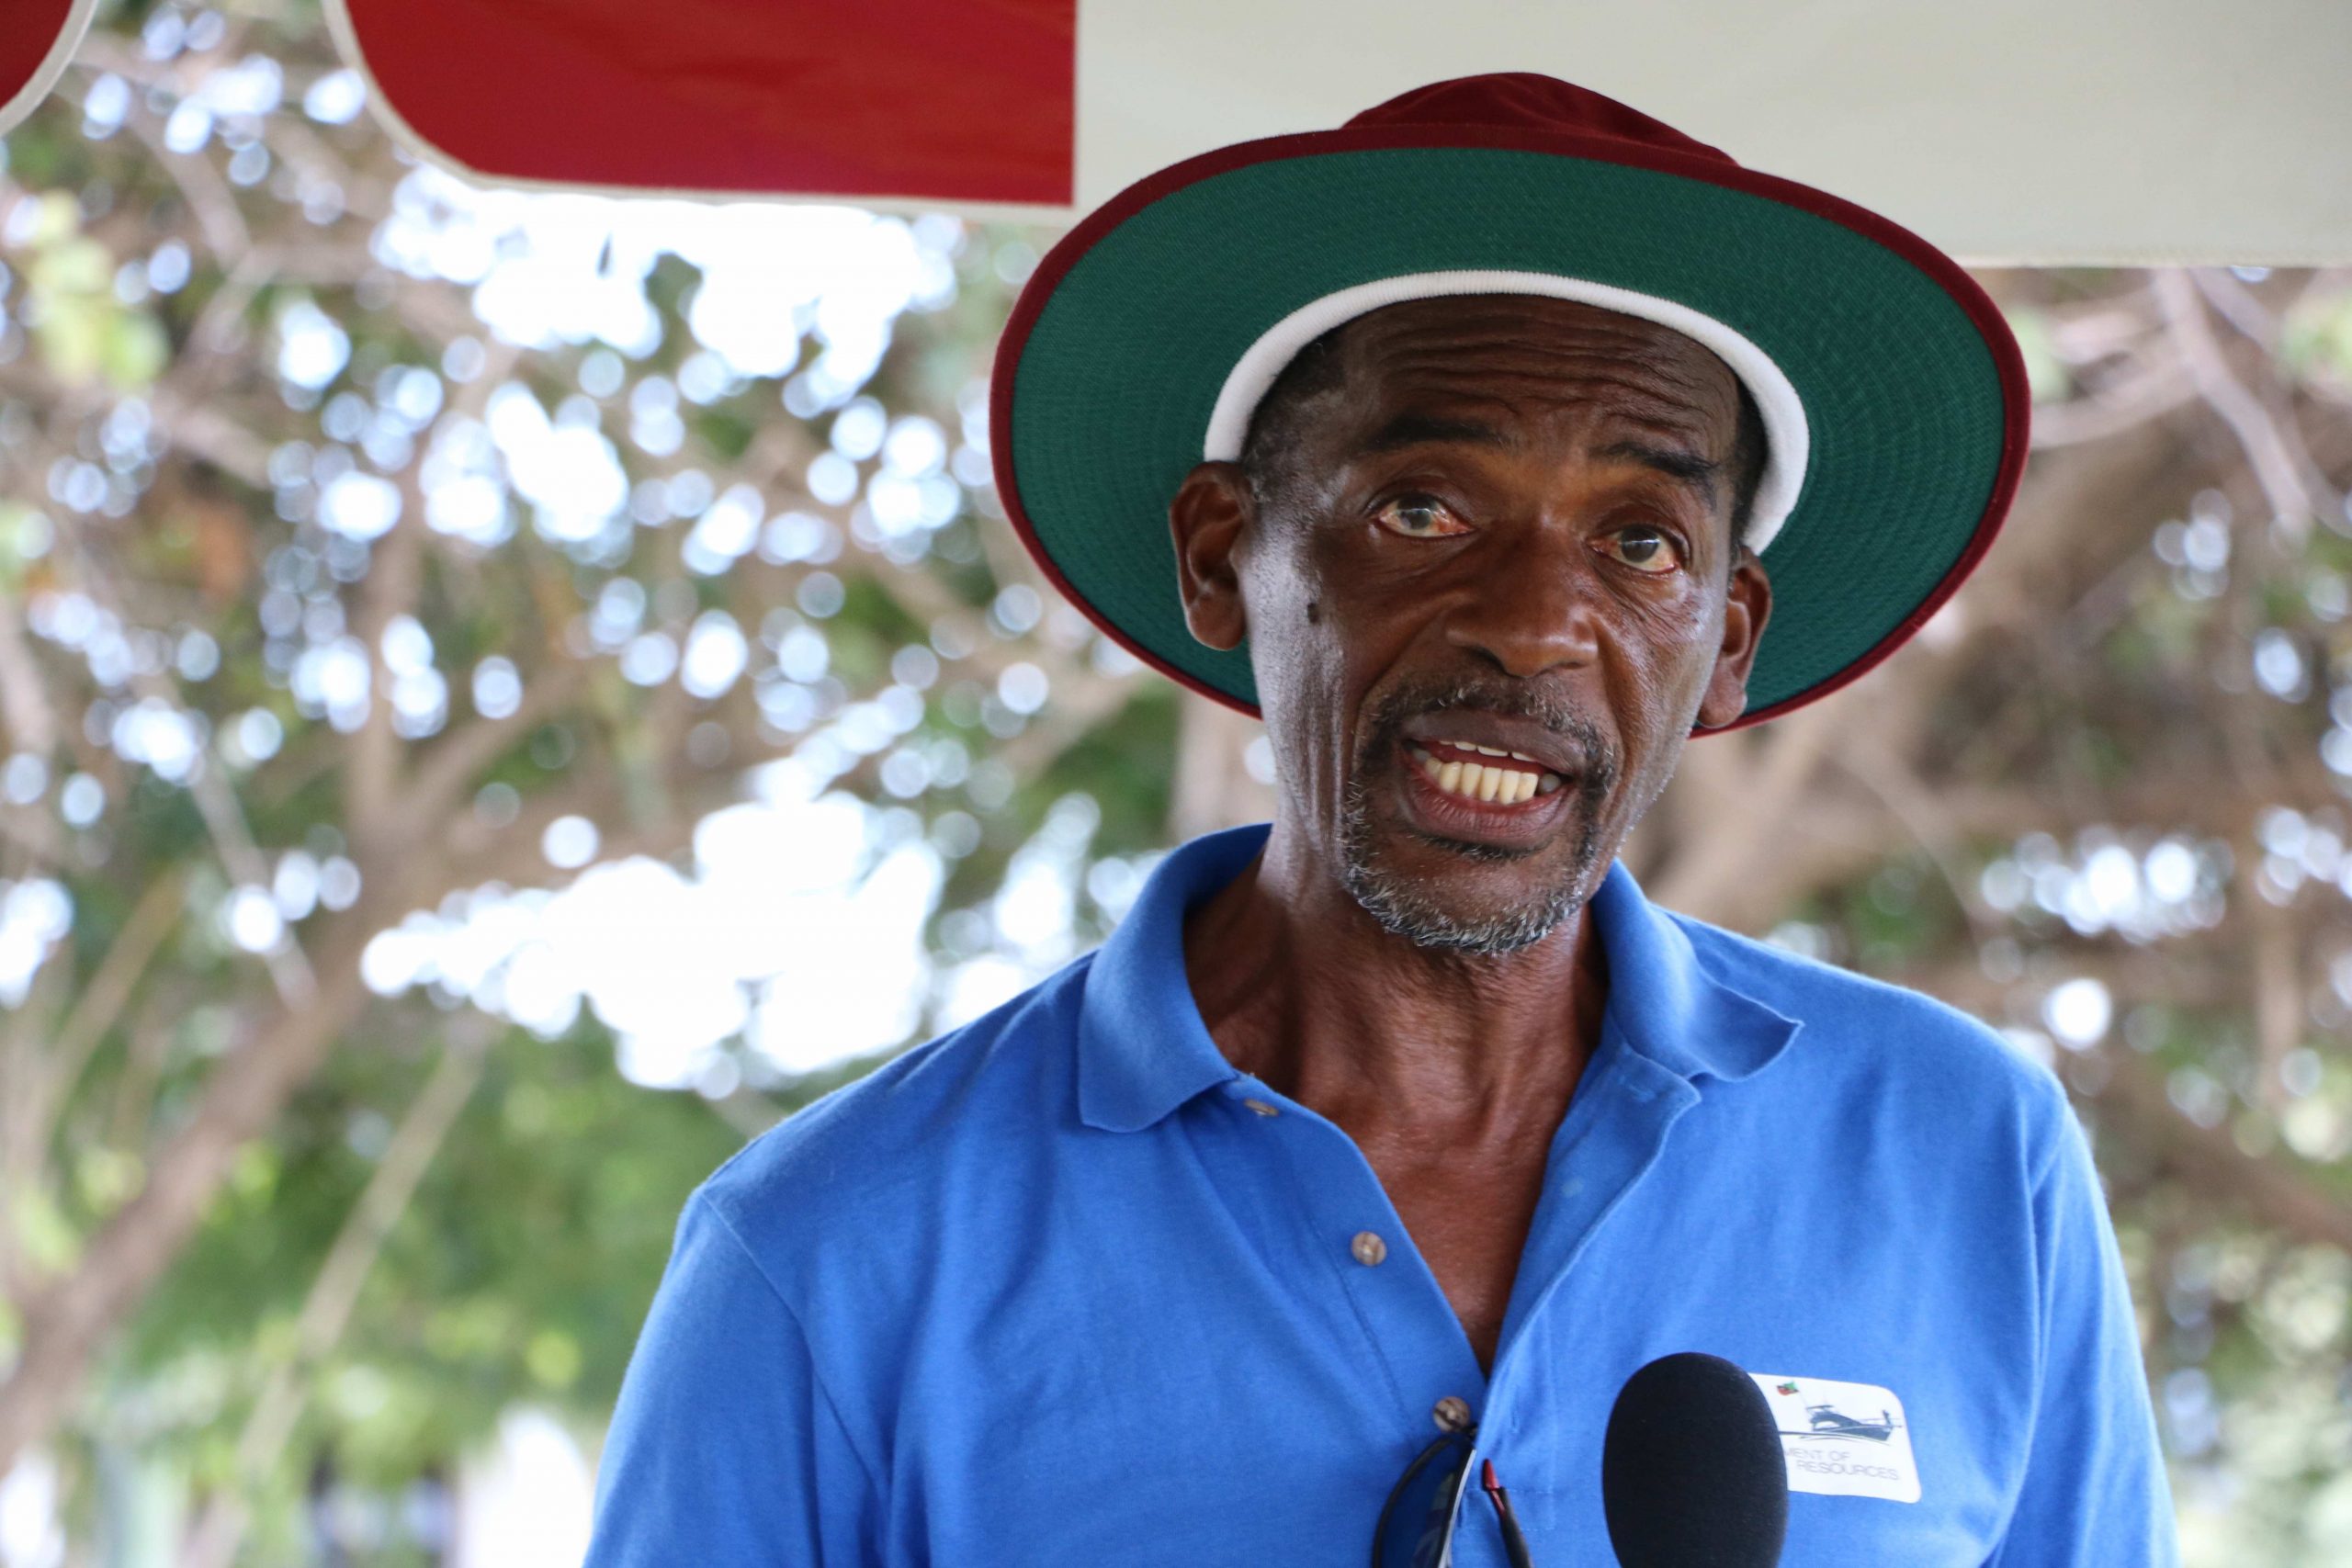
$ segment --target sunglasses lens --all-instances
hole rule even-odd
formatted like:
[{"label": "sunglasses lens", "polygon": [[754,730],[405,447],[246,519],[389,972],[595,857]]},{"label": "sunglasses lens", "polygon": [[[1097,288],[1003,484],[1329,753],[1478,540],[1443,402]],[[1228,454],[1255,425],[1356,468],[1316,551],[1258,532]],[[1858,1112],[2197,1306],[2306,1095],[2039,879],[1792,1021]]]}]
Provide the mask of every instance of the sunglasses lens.
[{"label": "sunglasses lens", "polygon": [[1444,1563],[1451,1526],[1467,1472],[1474,1444],[1466,1434],[1449,1434],[1431,1443],[1412,1461],[1389,1495],[1376,1528],[1374,1568],[1439,1568]]}]

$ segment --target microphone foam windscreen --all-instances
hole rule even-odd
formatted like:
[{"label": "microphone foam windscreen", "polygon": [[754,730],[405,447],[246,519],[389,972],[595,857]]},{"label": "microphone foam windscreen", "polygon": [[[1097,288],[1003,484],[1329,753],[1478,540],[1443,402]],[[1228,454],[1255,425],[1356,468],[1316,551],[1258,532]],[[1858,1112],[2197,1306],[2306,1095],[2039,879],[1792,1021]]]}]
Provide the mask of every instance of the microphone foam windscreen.
[{"label": "microphone foam windscreen", "polygon": [[1630,1377],[1615,1402],[1606,1432],[1602,1465],[1603,1502],[1610,1538],[1622,1568],[1773,1568],[1780,1561],[1789,1515],[1786,1464],[1774,1417],[1762,1392],[1736,1364],[1712,1355],[1688,1351],[1653,1360]]}]

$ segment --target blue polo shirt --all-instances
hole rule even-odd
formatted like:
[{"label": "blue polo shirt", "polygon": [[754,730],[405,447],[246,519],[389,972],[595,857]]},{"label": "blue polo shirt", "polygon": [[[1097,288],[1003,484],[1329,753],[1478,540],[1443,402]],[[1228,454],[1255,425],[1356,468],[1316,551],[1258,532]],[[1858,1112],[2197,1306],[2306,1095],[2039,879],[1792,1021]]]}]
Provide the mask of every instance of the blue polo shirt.
[{"label": "blue polo shirt", "polygon": [[[689,1201],[602,1455],[591,1567],[1364,1564],[1381,1501],[1453,1400],[1469,1408],[1542,1568],[1611,1565],[1598,1486],[1604,1423],[1626,1377],[1660,1354],[1702,1349],[1757,1373],[1775,1408],[1793,1485],[1785,1564],[1956,1568],[2172,1563],[2171,1517],[2127,1292],[2086,1145],[2056,1081],[1980,1024],[1926,998],[1811,963],[1654,908],[1619,865],[1592,902],[1612,978],[1600,1040],[1556,1134],[1490,1378],[1483,1373],[1445,1298],[1359,1148],[1338,1126],[1229,1065],[1203,1026],[1182,968],[1182,914],[1239,873],[1265,841],[1264,825],[1196,839],[1165,858],[1111,940],[1023,996],[799,1112],[731,1158]],[[1493,1512],[1475,1495],[1461,1510],[1453,1561],[1466,1568],[1504,1564]]]}]

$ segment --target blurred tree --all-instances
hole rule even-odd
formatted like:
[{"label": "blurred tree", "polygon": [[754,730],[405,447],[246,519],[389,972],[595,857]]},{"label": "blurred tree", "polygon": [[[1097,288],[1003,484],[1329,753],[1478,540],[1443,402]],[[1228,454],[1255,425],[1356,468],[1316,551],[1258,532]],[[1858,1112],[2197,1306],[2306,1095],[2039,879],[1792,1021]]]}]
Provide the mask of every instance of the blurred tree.
[{"label": "blurred tree", "polygon": [[[0,246],[0,1465],[37,1446],[59,1461],[74,1536],[128,1562],[141,1529],[186,1536],[185,1562],[344,1561],[431,1562],[451,1465],[518,1400],[597,1420],[609,1404],[686,1190],[746,1137],[888,1050],[978,1011],[1091,943],[1167,841],[1272,808],[1257,727],[1142,676],[1038,581],[993,507],[980,386],[995,329],[1044,235],[846,211],[481,194],[394,152],[310,8],[125,4],[91,38],[60,96],[6,141]],[[2059,1069],[2093,1127],[2138,1291],[2194,1562],[2334,1561],[2352,1547],[2352,1209],[2343,1165],[2352,1143],[2352,874],[2343,803],[2352,773],[2352,276],[2219,271],[1990,275],[2035,364],[2038,450],[2018,513],[1983,572],[1908,651],[1845,694],[1763,729],[1697,743],[1631,857],[1662,901],[1961,1002]]]},{"label": "blurred tree", "polygon": [[[0,1001],[9,1005],[0,1062],[0,1273],[10,1355],[0,1393],[0,1466],[73,1420],[92,1501],[112,1456],[176,1453],[213,1500],[188,1561],[228,1561],[256,1502],[273,1551],[294,1560],[316,1475],[397,1484],[483,1435],[505,1404],[534,1395],[593,1416],[607,1408],[685,1191],[747,1135],[834,1080],[839,1043],[794,1031],[817,983],[910,987],[916,1005],[863,1034],[868,1051],[980,1008],[1073,953],[1117,906],[1047,907],[1001,931],[990,902],[1009,880],[1044,889],[1161,841],[1177,705],[1042,587],[991,510],[980,396],[988,350],[1037,238],[846,211],[484,197],[399,155],[374,127],[312,12],[126,6],[92,34],[59,96],[8,140],[0,224],[7,321],[0,340]],[[612,1033],[591,965],[637,942],[615,910],[643,881],[550,903],[583,865],[701,858],[702,878],[656,880],[674,898],[718,886],[748,832],[780,879],[822,861],[821,892],[885,887],[911,969],[846,937],[821,975],[770,951],[735,954],[749,967],[637,978],[657,1012],[758,1009],[770,1050],[729,1024],[673,1034],[659,1016]],[[643,910],[650,964],[740,938],[752,887]],[[501,1021],[468,1034],[469,1003]],[[570,920],[571,947],[534,933]]]}]

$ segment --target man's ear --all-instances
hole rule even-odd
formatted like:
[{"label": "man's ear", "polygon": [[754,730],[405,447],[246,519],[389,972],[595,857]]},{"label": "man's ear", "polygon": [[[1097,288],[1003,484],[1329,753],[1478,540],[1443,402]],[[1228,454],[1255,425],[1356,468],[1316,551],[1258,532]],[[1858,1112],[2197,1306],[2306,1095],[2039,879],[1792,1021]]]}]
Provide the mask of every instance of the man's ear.
[{"label": "man's ear", "polygon": [[1247,476],[1238,465],[1228,461],[1203,462],[1191,470],[1170,503],[1170,523],[1178,565],[1180,588],[1189,628],[1198,642],[1223,652],[1238,647],[1248,631],[1239,587],[1238,552],[1255,521],[1257,502]]},{"label": "man's ear", "polygon": [[1771,606],[1771,587],[1759,558],[1743,543],[1728,581],[1723,636],[1697,717],[1701,728],[1718,728],[1736,721],[1746,709],[1748,678]]}]

